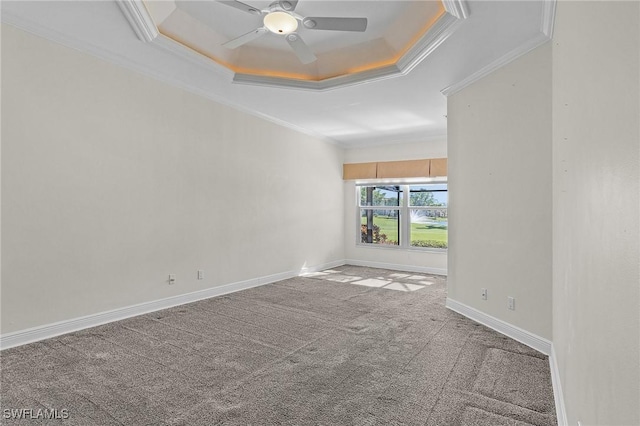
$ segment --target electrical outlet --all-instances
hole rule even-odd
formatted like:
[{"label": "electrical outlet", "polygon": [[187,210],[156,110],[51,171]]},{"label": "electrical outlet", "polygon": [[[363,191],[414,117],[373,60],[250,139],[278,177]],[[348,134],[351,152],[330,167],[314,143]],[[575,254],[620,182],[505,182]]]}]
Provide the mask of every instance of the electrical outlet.
[{"label": "electrical outlet", "polygon": [[508,299],[508,309],[511,310],[515,310],[515,298],[509,296]]},{"label": "electrical outlet", "polygon": [[203,280],[204,278],[204,271],[202,270],[198,270],[197,273],[197,279],[199,280]]},{"label": "electrical outlet", "polygon": [[481,288],[481,296],[483,300],[487,300],[487,289],[485,288]]},{"label": "electrical outlet", "polygon": [[169,274],[169,277],[168,282],[170,285],[175,284],[176,280],[176,275],[174,274]]}]

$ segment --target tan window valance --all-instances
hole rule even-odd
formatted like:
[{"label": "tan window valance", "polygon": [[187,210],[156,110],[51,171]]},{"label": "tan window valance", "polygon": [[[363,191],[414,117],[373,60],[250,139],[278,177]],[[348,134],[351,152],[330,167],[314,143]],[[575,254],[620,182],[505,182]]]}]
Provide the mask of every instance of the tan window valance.
[{"label": "tan window valance", "polygon": [[386,178],[434,177],[447,177],[447,158],[439,158],[437,159],[429,159],[364,163],[357,163],[343,164],[343,180],[365,179]]}]

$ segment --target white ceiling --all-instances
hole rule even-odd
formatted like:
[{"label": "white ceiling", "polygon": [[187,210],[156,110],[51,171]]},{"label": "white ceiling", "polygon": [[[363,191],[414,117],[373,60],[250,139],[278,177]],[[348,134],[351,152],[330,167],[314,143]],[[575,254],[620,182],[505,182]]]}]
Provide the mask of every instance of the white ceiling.
[{"label": "white ceiling", "polygon": [[[325,91],[316,91],[238,84],[232,83],[233,73],[206,59],[196,60],[182,53],[179,45],[166,49],[139,39],[116,3],[111,1],[2,1],[2,21],[64,44],[221,102],[346,147],[433,140],[446,137],[446,98],[441,91],[452,93],[529,50],[549,40],[553,21],[554,1],[484,1],[476,0],[467,3],[469,16],[454,33],[406,75]],[[332,12],[330,16],[364,16],[374,20],[402,11],[393,7],[393,1],[380,2],[373,0],[351,2],[310,0],[300,0],[298,9],[302,8],[303,2],[312,2],[306,7],[321,10],[317,15],[324,16],[328,3]],[[214,5],[222,16],[211,20],[213,26],[223,18],[226,22],[245,26],[252,17],[228,7]],[[199,9],[206,5],[185,1],[180,7]],[[222,31],[232,31],[226,23]],[[265,2],[255,1],[257,7]]]}]

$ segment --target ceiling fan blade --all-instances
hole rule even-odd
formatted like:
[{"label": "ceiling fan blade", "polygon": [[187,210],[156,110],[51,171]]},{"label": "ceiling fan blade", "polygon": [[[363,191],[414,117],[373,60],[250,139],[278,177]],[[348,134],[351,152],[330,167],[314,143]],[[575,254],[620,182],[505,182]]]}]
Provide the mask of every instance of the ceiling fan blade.
[{"label": "ceiling fan blade", "polygon": [[278,3],[285,11],[291,11],[295,10],[296,6],[297,6],[298,0],[279,0]]},{"label": "ceiling fan blade", "polygon": [[364,32],[367,27],[367,18],[356,18],[334,17],[308,17],[303,20],[303,24],[307,29],[321,30],[344,31],[353,31]]},{"label": "ceiling fan blade", "polygon": [[299,59],[303,64],[308,64],[315,61],[317,58],[308,46],[296,32],[291,34],[287,35],[286,39],[289,44]]},{"label": "ceiling fan blade", "polygon": [[236,0],[219,0],[219,2],[226,5],[255,15],[259,15],[262,13],[260,9],[251,6]]},{"label": "ceiling fan blade", "polygon": [[240,36],[227,42],[222,45],[229,49],[234,49],[245,44],[262,36],[269,31],[265,28],[259,28]]}]

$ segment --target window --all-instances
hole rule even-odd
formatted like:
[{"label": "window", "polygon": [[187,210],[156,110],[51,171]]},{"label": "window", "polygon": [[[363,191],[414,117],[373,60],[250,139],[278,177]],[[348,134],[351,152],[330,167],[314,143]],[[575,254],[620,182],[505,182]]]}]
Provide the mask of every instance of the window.
[{"label": "window", "polygon": [[371,244],[399,245],[400,237],[400,211],[403,204],[402,196],[403,192],[400,186],[362,186],[360,189],[361,242]]},{"label": "window", "polygon": [[360,230],[358,243],[364,245],[375,245],[389,247],[446,249],[448,222],[447,212],[448,198],[447,184],[440,182],[408,185],[357,185],[358,201],[358,220],[357,225]]},{"label": "window", "polygon": [[409,195],[409,234],[410,246],[415,247],[447,248],[447,239],[448,219],[447,215],[448,193],[446,184],[429,184],[427,185],[413,185],[408,187]]}]

